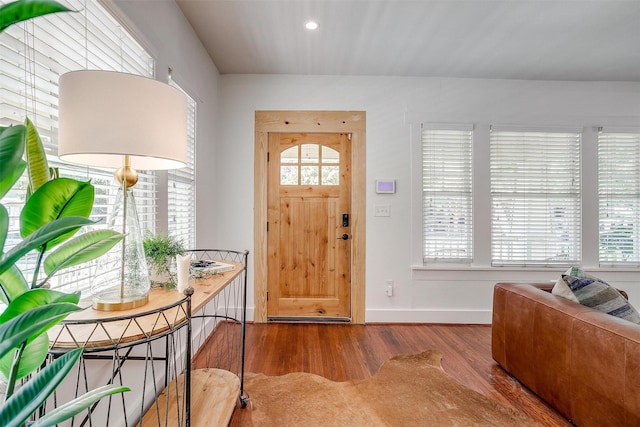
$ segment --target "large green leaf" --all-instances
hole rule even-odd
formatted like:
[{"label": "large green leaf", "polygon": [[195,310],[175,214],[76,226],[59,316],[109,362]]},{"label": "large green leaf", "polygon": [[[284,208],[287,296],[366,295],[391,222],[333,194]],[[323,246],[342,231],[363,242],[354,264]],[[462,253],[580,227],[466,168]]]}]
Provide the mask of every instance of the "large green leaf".
[{"label": "large green leaf", "polygon": [[46,330],[46,327],[55,321],[60,321],[71,312],[81,310],[76,304],[65,302],[60,303],[53,303],[48,305],[35,308],[19,315],[0,325],[0,357],[10,352],[17,346],[26,341],[29,337],[38,335]]},{"label": "large green leaf", "polygon": [[0,199],[4,197],[14,185],[22,175],[25,169],[27,164],[24,160],[20,159],[19,161],[10,172],[12,172],[3,179],[4,180],[0,180]]},{"label": "large green leaf", "polygon": [[14,170],[22,159],[25,148],[25,140],[26,128],[21,125],[17,125],[6,128],[0,128],[0,166],[0,182],[4,182],[7,177],[14,174]]},{"label": "large green leaf", "polygon": [[80,301],[80,292],[68,293],[58,291],[49,289],[33,289],[22,294],[13,300],[0,316],[0,325],[5,323],[15,317],[32,309],[54,303],[66,302],[76,304]]},{"label": "large green leaf", "polygon": [[81,227],[87,225],[95,223],[87,218],[79,217],[64,217],[43,226],[10,250],[0,259],[0,274],[13,266],[15,262],[31,250],[37,249],[56,238],[72,231],[77,230]]},{"label": "large green leaf", "polygon": [[31,195],[43,185],[51,179],[50,171],[47,160],[46,154],[44,148],[37,130],[31,121],[27,118],[25,121],[26,131],[26,140],[25,157],[27,162],[27,166],[29,181],[29,191]]},{"label": "large green leaf", "polygon": [[4,246],[8,233],[9,221],[9,217],[8,212],[4,206],[0,204],[0,255],[2,255],[4,251]]},{"label": "large green leaf", "polygon": [[[94,187],[88,182],[83,182],[67,178],[59,178],[47,182],[38,189],[26,202],[20,217],[20,231],[23,238],[28,236],[43,226],[57,219],[74,216],[88,218],[92,209],[94,197]],[[72,236],[77,230],[57,237],[46,243],[48,249]]]},{"label": "large green leaf", "polygon": [[0,291],[0,299],[3,303],[8,305],[11,301],[23,293],[29,290],[30,288],[21,270],[14,264],[9,268],[1,273],[0,274],[0,285],[2,288]]},{"label": "large green leaf", "polygon": [[10,26],[19,22],[52,13],[71,11],[70,9],[54,1],[48,0],[22,0],[8,3],[0,7],[0,33]]},{"label": "large green leaf", "polygon": [[47,257],[44,263],[44,269],[47,276],[50,276],[60,269],[83,263],[94,259],[106,253],[125,236],[112,230],[96,230],[81,235],[63,244]]},{"label": "large green leaf", "polygon": [[[16,377],[17,380],[21,379],[35,371],[41,366],[46,359],[48,353],[50,342],[47,334],[43,333],[29,340],[21,355]],[[14,352],[10,352],[0,359],[0,371],[6,378],[10,378],[10,374],[15,358]]]},{"label": "large green leaf", "polygon": [[79,348],[68,352],[48,365],[39,372],[6,401],[0,410],[0,424],[4,427],[21,427],[26,420],[45,402],[49,395],[53,393],[69,372],[81,357],[83,349]]},{"label": "large green leaf", "polygon": [[130,391],[130,387],[114,385],[106,385],[90,391],[81,396],[50,411],[44,416],[34,422],[30,427],[50,427],[69,419],[75,415],[86,409],[102,398],[114,394]]},{"label": "large green leaf", "polygon": [[[24,293],[14,299],[0,316],[0,325],[34,308],[58,302],[67,302],[77,304],[80,298],[80,293],[74,293],[70,294],[48,289],[35,289]],[[47,335],[44,333],[30,338],[20,360],[18,373],[16,378],[20,379],[34,371],[43,363],[47,355],[49,344],[49,340]],[[11,352],[0,359],[0,370],[8,379],[13,363],[13,355]],[[45,326],[45,330],[55,325],[58,322],[54,320],[50,325]]]}]

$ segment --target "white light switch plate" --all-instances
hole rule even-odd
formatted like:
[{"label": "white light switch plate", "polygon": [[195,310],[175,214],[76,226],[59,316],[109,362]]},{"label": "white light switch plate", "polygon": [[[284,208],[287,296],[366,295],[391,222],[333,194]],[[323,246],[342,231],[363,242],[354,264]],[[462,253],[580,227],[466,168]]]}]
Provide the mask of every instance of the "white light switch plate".
[{"label": "white light switch plate", "polygon": [[390,205],[375,205],[374,208],[374,216],[377,217],[390,217]]}]

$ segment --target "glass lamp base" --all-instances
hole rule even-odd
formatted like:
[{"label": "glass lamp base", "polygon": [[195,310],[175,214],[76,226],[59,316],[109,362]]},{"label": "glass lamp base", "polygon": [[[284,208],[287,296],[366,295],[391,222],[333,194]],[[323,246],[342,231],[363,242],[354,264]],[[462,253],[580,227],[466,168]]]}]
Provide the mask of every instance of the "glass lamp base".
[{"label": "glass lamp base", "polygon": [[149,299],[148,294],[128,296],[121,297],[120,291],[116,290],[114,291],[108,291],[93,296],[93,308],[102,311],[118,311],[136,308],[147,304]]}]

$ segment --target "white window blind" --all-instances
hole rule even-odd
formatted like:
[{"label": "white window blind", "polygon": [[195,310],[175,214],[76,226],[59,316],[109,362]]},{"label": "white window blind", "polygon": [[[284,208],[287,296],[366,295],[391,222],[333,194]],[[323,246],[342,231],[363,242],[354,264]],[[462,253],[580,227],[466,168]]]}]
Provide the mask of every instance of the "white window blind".
[{"label": "white window blind", "polygon": [[580,132],[546,132],[509,130],[492,127],[490,138],[490,153],[492,244],[492,266],[546,266],[579,264],[581,260],[581,241]]},{"label": "white window blind", "polygon": [[195,171],[195,151],[196,111],[197,105],[194,99],[185,92],[171,77],[169,83],[183,92],[187,100],[187,163],[186,167],[169,171],[168,176],[168,235],[180,238],[188,249],[196,249],[196,206]]},{"label": "white window blind", "polygon": [[[79,12],[54,14],[12,26],[0,35],[0,70],[0,125],[5,126],[24,122],[24,117],[29,117],[37,127],[42,139],[51,167],[58,167],[60,176],[92,181],[96,189],[92,220],[105,219],[114,201],[116,188],[113,182],[113,171],[103,169],[75,166],[60,162],[57,157],[58,87],[59,76],[65,72],[82,69],[100,69],[126,72],[150,77],[154,76],[154,61],[141,45],[95,0],[62,0],[63,4]],[[156,198],[155,175],[140,170],[140,179],[134,190],[142,227],[155,230]],[[18,217],[24,202],[26,183],[26,176],[2,201],[10,213],[10,235],[7,243],[10,247],[19,241]],[[90,289],[91,264],[84,264],[64,271],[56,276],[52,286],[65,290],[86,290]],[[30,275],[28,259],[23,267]]]},{"label": "white window blind", "polygon": [[640,133],[618,132],[609,132],[600,130],[598,137],[599,227],[599,261],[601,266],[611,266],[620,265],[637,267],[640,263]]},{"label": "white window blind", "polygon": [[422,124],[423,204],[423,262],[471,262],[473,257],[472,186],[472,126],[455,128],[436,125]]}]

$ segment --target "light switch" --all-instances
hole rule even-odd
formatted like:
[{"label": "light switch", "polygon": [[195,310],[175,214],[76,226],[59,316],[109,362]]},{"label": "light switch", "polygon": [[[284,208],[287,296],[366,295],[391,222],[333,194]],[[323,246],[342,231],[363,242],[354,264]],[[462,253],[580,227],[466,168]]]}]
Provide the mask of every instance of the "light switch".
[{"label": "light switch", "polygon": [[374,208],[374,216],[377,217],[390,217],[390,205],[375,205]]}]

